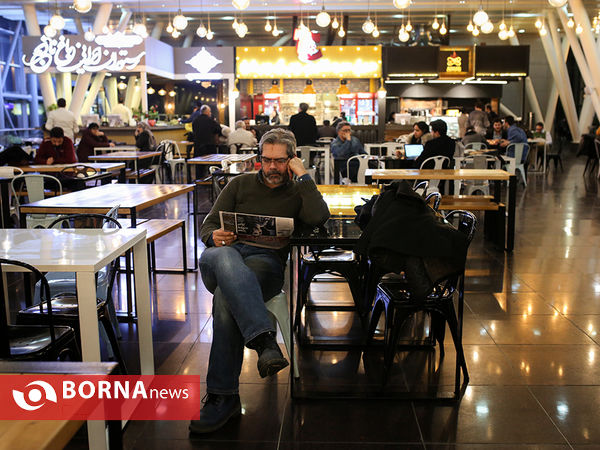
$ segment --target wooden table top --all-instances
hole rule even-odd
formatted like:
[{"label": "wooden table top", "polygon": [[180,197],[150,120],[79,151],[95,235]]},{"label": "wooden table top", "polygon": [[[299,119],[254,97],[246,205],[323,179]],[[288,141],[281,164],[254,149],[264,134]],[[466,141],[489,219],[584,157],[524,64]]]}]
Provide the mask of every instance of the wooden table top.
[{"label": "wooden table top", "polygon": [[208,154],[188,159],[186,163],[190,164],[207,165],[220,164],[222,160],[227,160],[233,162],[244,162],[256,157],[256,154]]},{"label": "wooden table top", "polygon": [[55,212],[58,208],[61,213],[72,214],[88,212],[92,213],[97,212],[104,213],[116,205],[120,205],[120,210],[130,210],[134,209],[141,210],[156,204],[161,203],[171,198],[193,191],[195,185],[187,184],[122,184],[116,183],[96,187],[46,199],[21,206],[21,211],[27,213]]},{"label": "wooden table top", "polygon": [[41,173],[50,172],[56,173],[57,172],[61,172],[64,168],[71,167],[78,165],[83,165],[94,168],[99,171],[109,171],[118,170],[124,168],[125,164],[121,162],[86,162],[88,163],[66,164],[40,165],[32,165],[19,167],[25,172],[37,172]]},{"label": "wooden table top", "polygon": [[150,158],[161,155],[161,152],[157,151],[143,152],[139,151],[135,152],[131,151],[118,151],[107,154],[99,155],[90,155],[89,158],[90,160],[101,161],[120,161],[140,159]]},{"label": "wooden table top", "polygon": [[376,180],[398,180],[402,179],[409,180],[427,179],[450,180],[509,180],[510,174],[504,170],[488,169],[444,169],[438,170],[426,169],[422,170],[416,169],[367,169],[365,175],[370,176]]},{"label": "wooden table top", "polygon": [[317,185],[318,190],[322,195],[325,202],[327,203],[331,216],[355,216],[357,212],[353,211],[355,206],[364,204],[364,199],[370,199],[372,196],[380,193],[380,189],[374,186],[333,185]]}]

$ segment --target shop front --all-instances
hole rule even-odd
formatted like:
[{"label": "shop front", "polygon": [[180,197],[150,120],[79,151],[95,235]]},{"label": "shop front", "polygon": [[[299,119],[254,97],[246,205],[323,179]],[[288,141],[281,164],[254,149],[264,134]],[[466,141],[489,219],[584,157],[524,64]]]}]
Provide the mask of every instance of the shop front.
[{"label": "shop front", "polygon": [[240,99],[240,117],[254,120],[258,123],[285,124],[289,123],[289,118],[298,111],[299,104],[303,102],[309,104],[309,113],[315,116],[319,125],[325,120],[332,121],[343,114],[351,124],[373,127],[379,123],[379,99],[383,97],[379,93],[381,73],[381,46],[330,46],[314,47],[318,50],[309,59],[299,53],[301,46],[296,47],[236,47],[236,75],[239,81]]}]

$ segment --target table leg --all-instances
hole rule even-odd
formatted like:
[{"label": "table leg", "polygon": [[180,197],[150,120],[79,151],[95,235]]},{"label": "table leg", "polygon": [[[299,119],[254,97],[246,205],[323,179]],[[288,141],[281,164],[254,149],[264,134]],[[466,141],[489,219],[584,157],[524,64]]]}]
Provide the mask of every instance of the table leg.
[{"label": "table leg", "polygon": [[198,227],[197,223],[198,217],[197,219],[198,211],[198,199],[199,197],[198,192],[199,186],[195,184],[193,192],[193,208],[194,208],[192,216],[193,222],[193,237],[194,243],[193,241],[194,253],[194,263],[192,271],[198,269]]},{"label": "table leg", "polygon": [[295,267],[294,262],[295,258],[295,254],[297,247],[292,245],[290,251],[289,285],[289,302],[290,328],[289,332],[291,337],[291,342],[289,355],[290,361],[290,368],[289,372],[290,376],[290,388],[291,398],[295,398],[295,389],[294,385],[295,381],[294,372],[295,351],[294,340],[294,321],[295,317],[294,310],[294,305],[296,296],[294,294],[294,283]]},{"label": "table leg", "polygon": [[119,174],[118,181],[120,183],[126,183],[126,166],[119,170]]},{"label": "table leg", "polygon": [[325,173],[324,179],[325,181],[326,186],[327,185],[331,184],[330,176],[331,166],[330,156],[328,151],[325,151],[324,153],[325,165],[324,163],[325,169],[324,167]]},{"label": "table leg", "polygon": [[9,193],[8,180],[0,180],[0,199],[2,207],[2,211],[1,215],[2,219],[2,228],[13,228],[9,227],[10,221],[10,202]]},{"label": "table leg", "polygon": [[148,262],[146,240],[144,238],[134,245],[133,249],[134,259],[134,274],[136,299],[136,309],[138,320],[137,324],[139,344],[141,374],[146,375],[154,375],[153,341],[152,340],[151,315],[151,308],[148,271],[146,270]]},{"label": "table leg", "polygon": [[517,182],[516,175],[511,175],[509,179],[508,186],[508,206],[507,229],[506,250],[511,253],[514,248],[515,228],[516,216],[515,218],[516,210],[516,198]]},{"label": "table leg", "polygon": [[[79,308],[79,320],[83,362],[97,362],[101,361],[100,353],[99,332],[96,299],[96,285],[95,274],[91,272],[77,272],[76,277],[77,292]],[[105,429],[106,425],[104,421],[87,421],[88,431],[88,440],[90,449],[106,449],[108,446],[107,437]]]}]

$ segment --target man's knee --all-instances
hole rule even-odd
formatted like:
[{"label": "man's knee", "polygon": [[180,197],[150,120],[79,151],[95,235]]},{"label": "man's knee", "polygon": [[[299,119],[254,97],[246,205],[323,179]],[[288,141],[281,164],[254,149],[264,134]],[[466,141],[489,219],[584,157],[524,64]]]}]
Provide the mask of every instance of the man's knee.
[{"label": "man's knee", "polygon": [[239,264],[241,257],[237,250],[228,246],[222,247],[209,247],[204,250],[200,258],[200,265],[209,266],[214,269],[234,269],[236,264]]}]

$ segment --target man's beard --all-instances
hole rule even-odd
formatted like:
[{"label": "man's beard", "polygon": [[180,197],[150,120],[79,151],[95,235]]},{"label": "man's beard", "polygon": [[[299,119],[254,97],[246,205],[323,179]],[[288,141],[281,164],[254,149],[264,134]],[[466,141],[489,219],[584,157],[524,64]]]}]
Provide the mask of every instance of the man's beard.
[{"label": "man's beard", "polygon": [[267,172],[263,169],[262,170],[264,179],[267,183],[271,185],[278,186],[284,184],[289,180],[289,176],[287,170],[287,169],[282,172],[272,169]]}]

